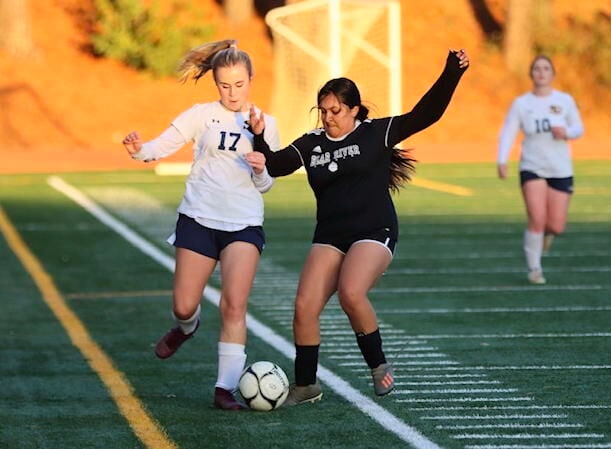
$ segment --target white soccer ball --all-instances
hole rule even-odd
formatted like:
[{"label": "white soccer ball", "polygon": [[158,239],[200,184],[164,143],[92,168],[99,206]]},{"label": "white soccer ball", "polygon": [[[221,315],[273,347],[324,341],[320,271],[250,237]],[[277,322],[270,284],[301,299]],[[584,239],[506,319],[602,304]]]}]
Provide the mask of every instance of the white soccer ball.
[{"label": "white soccer ball", "polygon": [[279,407],[283,404],[288,395],[289,389],[289,384],[288,379],[284,371],[277,364],[267,361],[257,361],[246,368],[242,374],[239,383],[239,390],[242,397],[248,406],[252,409],[262,411],[270,411]]}]

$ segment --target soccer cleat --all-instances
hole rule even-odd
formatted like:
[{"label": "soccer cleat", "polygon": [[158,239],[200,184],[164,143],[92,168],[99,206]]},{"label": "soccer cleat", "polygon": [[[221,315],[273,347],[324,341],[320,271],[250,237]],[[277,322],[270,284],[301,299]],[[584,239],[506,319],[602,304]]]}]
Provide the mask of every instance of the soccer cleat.
[{"label": "soccer cleat", "polygon": [[543,250],[542,248],[543,255],[547,255],[551,249],[554,239],[555,235],[550,233],[548,233],[544,235],[543,246]]},{"label": "soccer cleat", "polygon": [[235,399],[234,395],[229,391],[219,387],[215,387],[214,402],[214,406],[219,409],[226,410],[243,410],[247,408],[244,404]]},{"label": "soccer cleat", "polygon": [[200,322],[198,319],[195,329],[190,334],[184,334],[179,326],[173,328],[166,333],[157,343],[155,349],[155,353],[158,358],[163,359],[168,358],[174,354],[184,342],[193,337],[199,326]]},{"label": "soccer cleat", "polygon": [[286,406],[292,406],[307,403],[313,403],[321,400],[323,395],[322,390],[319,383],[317,381],[315,384],[311,384],[306,386],[291,385],[289,391],[288,395],[283,405]]},{"label": "soccer cleat", "polygon": [[394,375],[392,366],[388,363],[384,363],[375,368],[371,370],[375,394],[379,396],[383,396],[391,392],[394,388]]},{"label": "soccer cleat", "polygon": [[546,283],[546,280],[540,270],[530,270],[528,274],[528,281],[532,284],[538,285],[542,285]]}]

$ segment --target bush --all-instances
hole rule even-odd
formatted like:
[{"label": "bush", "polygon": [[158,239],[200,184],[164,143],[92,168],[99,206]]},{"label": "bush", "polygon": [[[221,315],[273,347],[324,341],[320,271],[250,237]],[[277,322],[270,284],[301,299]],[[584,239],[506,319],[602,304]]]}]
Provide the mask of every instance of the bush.
[{"label": "bush", "polygon": [[96,24],[91,38],[93,51],[97,55],[119,60],[137,69],[150,71],[154,76],[163,76],[175,73],[180,60],[187,50],[209,39],[213,32],[213,26],[203,24],[203,12],[198,10],[186,0],[173,0],[169,3],[167,12],[162,15],[159,0],[153,0],[150,7],[144,7],[141,0],[95,0],[96,16]]},{"label": "bush", "polygon": [[556,30],[536,43],[536,49],[540,52],[552,55],[562,54],[572,59],[577,66],[592,73],[596,82],[606,86],[611,86],[611,68],[608,63],[611,59],[611,15],[603,11],[599,11],[592,21],[587,22],[576,18],[569,17],[567,23],[568,30],[561,28]]}]

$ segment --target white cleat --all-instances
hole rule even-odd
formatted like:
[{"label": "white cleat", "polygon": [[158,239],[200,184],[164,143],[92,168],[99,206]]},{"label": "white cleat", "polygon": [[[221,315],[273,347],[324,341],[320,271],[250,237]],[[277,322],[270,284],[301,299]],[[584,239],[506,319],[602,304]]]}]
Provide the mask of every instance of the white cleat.
[{"label": "white cleat", "polygon": [[528,273],[528,281],[532,284],[538,285],[542,285],[546,283],[546,280],[540,270],[533,270]]}]

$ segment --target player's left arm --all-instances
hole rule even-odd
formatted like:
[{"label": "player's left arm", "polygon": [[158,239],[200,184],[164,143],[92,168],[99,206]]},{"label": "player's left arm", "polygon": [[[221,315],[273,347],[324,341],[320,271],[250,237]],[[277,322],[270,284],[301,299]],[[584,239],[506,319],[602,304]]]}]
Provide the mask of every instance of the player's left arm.
[{"label": "player's left arm", "polygon": [[577,106],[573,98],[569,95],[569,105],[567,117],[566,139],[576,139],[580,137],[584,134],[584,126]]},{"label": "player's left arm", "polygon": [[469,66],[469,58],[465,50],[454,51],[450,50],[447,57],[445,67],[437,80],[410,112],[394,117],[389,126],[387,144],[390,148],[412,135],[430,126],[439,120],[445,111],[462,76]]}]

